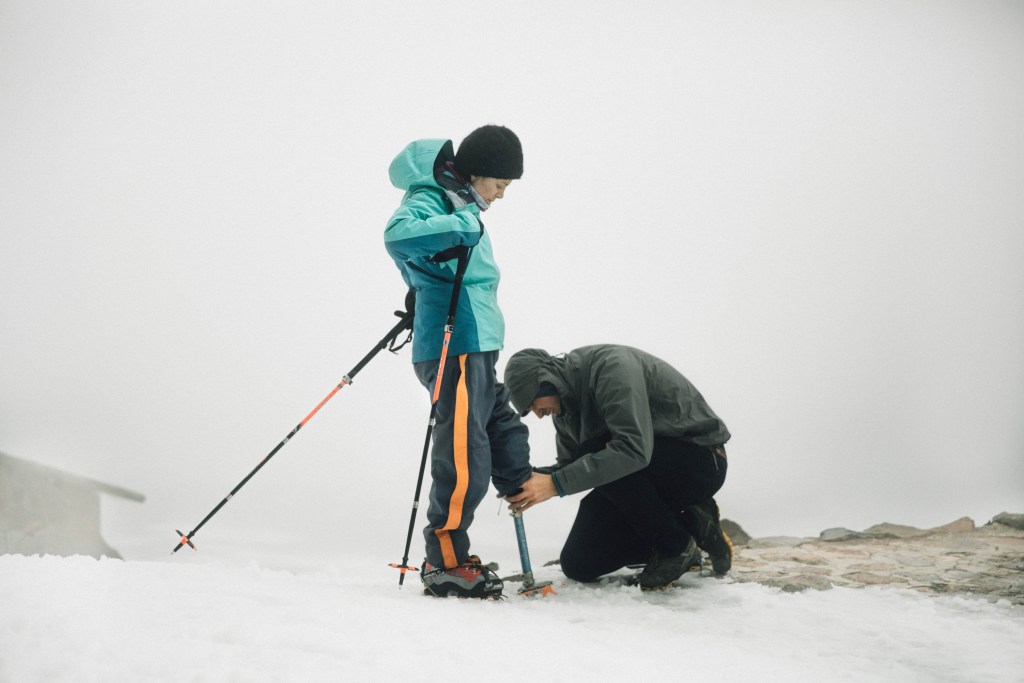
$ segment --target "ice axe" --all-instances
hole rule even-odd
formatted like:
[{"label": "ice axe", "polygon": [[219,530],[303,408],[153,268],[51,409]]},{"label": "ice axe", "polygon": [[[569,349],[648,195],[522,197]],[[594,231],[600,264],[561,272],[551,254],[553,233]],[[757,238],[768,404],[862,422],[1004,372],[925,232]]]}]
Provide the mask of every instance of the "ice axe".
[{"label": "ice axe", "polygon": [[519,589],[518,594],[525,597],[555,595],[556,591],[552,588],[552,582],[548,581],[537,583],[534,579],[521,511],[512,512],[514,522],[522,568],[523,580],[523,586]]}]

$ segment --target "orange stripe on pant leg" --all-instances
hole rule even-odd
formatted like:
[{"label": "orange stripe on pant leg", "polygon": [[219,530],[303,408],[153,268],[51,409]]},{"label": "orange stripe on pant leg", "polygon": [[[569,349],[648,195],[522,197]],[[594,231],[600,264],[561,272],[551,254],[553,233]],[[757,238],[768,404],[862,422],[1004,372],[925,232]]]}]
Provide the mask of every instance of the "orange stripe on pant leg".
[{"label": "orange stripe on pant leg", "polygon": [[465,373],[466,363],[466,355],[459,355],[460,375],[456,390],[453,430],[453,451],[456,474],[456,483],[449,504],[449,515],[443,527],[436,530],[435,534],[439,540],[445,567],[450,568],[457,566],[458,562],[450,536],[449,531],[458,528],[461,522],[464,500],[469,483],[468,460],[468,430],[469,404]]}]

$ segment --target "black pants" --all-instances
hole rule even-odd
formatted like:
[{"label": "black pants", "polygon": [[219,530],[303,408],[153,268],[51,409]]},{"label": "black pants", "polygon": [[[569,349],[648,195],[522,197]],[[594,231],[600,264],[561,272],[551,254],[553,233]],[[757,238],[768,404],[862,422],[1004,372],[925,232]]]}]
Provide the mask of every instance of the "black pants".
[{"label": "black pants", "polygon": [[664,555],[677,555],[689,545],[690,533],[684,528],[682,511],[685,507],[710,499],[724,484],[727,466],[726,459],[713,453],[710,448],[667,438],[656,438],[651,461],[644,469],[594,489],[581,500],[577,516],[561,553],[561,567],[567,577],[581,581],[590,581],[628,565],[647,563],[653,549]]}]

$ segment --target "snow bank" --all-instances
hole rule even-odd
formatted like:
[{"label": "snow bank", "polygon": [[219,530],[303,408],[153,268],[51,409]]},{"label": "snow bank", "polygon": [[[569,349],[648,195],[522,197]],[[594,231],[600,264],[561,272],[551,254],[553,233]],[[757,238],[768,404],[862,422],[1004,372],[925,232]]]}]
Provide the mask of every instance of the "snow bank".
[{"label": "snow bank", "polygon": [[[645,594],[625,586],[592,587],[561,583],[556,597],[524,600],[509,583],[510,599],[500,602],[441,600],[421,596],[416,577],[400,592],[393,573],[378,562],[348,563],[344,572],[332,565],[300,573],[244,565],[122,561],[110,559],[0,556],[0,682],[71,681],[370,681],[440,675],[497,680],[675,680],[697,676],[719,681],[1019,681],[1024,667],[1024,608],[955,597],[930,598],[908,591],[838,589],[791,595],[761,586],[687,575],[683,587],[659,594]],[[559,581],[560,575],[545,567],[537,578]]]}]

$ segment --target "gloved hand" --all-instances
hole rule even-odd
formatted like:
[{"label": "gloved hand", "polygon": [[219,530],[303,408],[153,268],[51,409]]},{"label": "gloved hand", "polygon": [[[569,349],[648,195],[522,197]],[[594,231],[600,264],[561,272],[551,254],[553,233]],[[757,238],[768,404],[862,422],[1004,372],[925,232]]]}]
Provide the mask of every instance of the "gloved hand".
[{"label": "gloved hand", "polygon": [[405,300],[405,308],[406,312],[415,313],[416,291],[414,288],[410,287],[406,295]]}]

